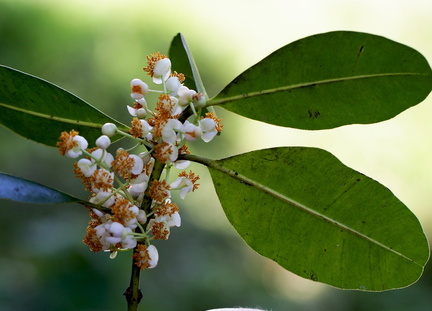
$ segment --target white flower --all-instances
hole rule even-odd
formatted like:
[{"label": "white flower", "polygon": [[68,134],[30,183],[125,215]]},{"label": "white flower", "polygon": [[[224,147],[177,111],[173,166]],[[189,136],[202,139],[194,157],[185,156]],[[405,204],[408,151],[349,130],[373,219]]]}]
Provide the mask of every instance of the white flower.
[{"label": "white flower", "polygon": [[98,193],[102,191],[107,191],[113,187],[114,177],[114,173],[102,168],[94,171],[93,175],[91,176],[92,180],[91,179],[92,183],[91,187],[93,192]]},{"label": "white flower", "polygon": [[82,136],[78,135],[76,135],[71,138],[74,143],[75,146],[68,150],[65,155],[70,158],[76,158],[82,154],[82,150],[84,150],[88,147],[88,143],[86,139]]},{"label": "white flower", "polygon": [[185,106],[192,102],[192,98],[196,93],[196,91],[192,90],[185,86],[181,86],[180,88],[179,86],[177,93],[180,107],[181,106]]},{"label": "white flower", "polygon": [[178,149],[174,144],[170,143],[166,143],[162,145],[158,151],[161,157],[158,159],[164,163],[168,163],[176,161],[178,157]]},{"label": "white flower", "polygon": [[214,120],[210,118],[205,118],[199,121],[199,125],[202,131],[202,135],[201,137],[204,142],[208,142],[212,140],[216,135],[218,132],[216,128],[216,124]]},{"label": "white flower", "polygon": [[[143,107],[139,108],[135,108],[130,106],[126,106],[128,111],[131,116],[141,118],[141,119],[146,117],[147,113],[147,109],[146,111],[147,105],[146,100],[143,98],[135,101]],[[139,107],[138,105],[137,107]]]},{"label": "white flower", "polygon": [[128,227],[125,227],[125,229],[123,232],[121,243],[122,248],[126,249],[130,249],[134,248],[137,244],[137,240],[133,238],[132,233],[132,229]]},{"label": "white flower", "polygon": [[193,141],[202,136],[202,130],[200,127],[193,124],[186,120],[184,124],[183,123],[183,127],[182,131],[184,132],[184,138],[189,141]]},{"label": "white flower", "polygon": [[133,167],[131,168],[131,172],[133,175],[137,175],[141,174],[142,170],[143,170],[144,164],[142,160],[139,156],[134,154],[130,154],[129,157],[129,158],[133,159],[134,163]]},{"label": "white flower", "polygon": [[183,124],[177,119],[169,119],[165,124],[162,130],[162,137],[163,141],[164,141],[171,144],[175,143],[177,139],[177,131],[181,131],[183,127]]},{"label": "white flower", "polygon": [[163,79],[163,81],[165,81],[169,78],[171,71],[171,62],[168,58],[164,58],[159,60],[154,64],[153,75],[153,82],[157,84],[161,84]]},{"label": "white flower", "polygon": [[166,223],[168,227],[180,227],[181,223],[181,218],[179,213],[178,212],[174,212],[171,216],[166,215],[162,216],[155,217],[155,220],[158,222],[162,222]]},{"label": "white flower", "polygon": [[167,79],[166,84],[167,91],[169,91],[172,96],[176,96],[178,90],[182,85],[179,80],[178,77],[171,77]]},{"label": "white flower", "polygon": [[170,188],[173,190],[176,189],[180,189],[180,198],[183,200],[188,192],[192,192],[194,189],[194,184],[189,178],[182,176],[183,177],[179,177],[177,180],[170,184]]},{"label": "white flower", "polygon": [[97,165],[89,159],[83,158],[77,162],[77,165],[80,170],[85,177],[90,177],[94,172],[97,168]]},{"label": "white flower", "polygon": [[186,168],[190,165],[190,161],[186,160],[180,160],[173,162],[174,167],[181,170]]},{"label": "white flower", "polygon": [[[101,163],[105,164],[107,167],[111,167],[112,161],[113,163],[114,158],[111,153],[110,153],[103,149],[97,149],[91,153],[93,157],[93,158],[98,159],[98,162]],[[92,163],[96,162],[94,161],[96,160],[92,159]]]},{"label": "white flower", "polygon": [[103,202],[102,206],[105,207],[109,208],[110,207],[114,204],[115,200],[115,196],[111,194],[113,193],[112,192],[106,191],[101,191],[94,196],[90,198],[89,202],[96,204],[100,204]]},{"label": "white flower", "polygon": [[142,133],[142,137],[144,137],[148,135],[152,128],[146,120],[141,119],[140,121],[141,123]]},{"label": "white flower", "polygon": [[131,86],[132,91],[131,96],[133,98],[136,100],[142,99],[147,94],[149,89],[147,84],[141,80],[139,79],[133,79],[130,84]]},{"label": "white flower", "polygon": [[122,248],[134,248],[136,245],[136,240],[132,238],[131,232],[132,234],[132,229],[128,227],[123,226],[120,222],[113,222],[112,220],[108,220],[107,222],[97,226],[95,229],[100,242],[102,245],[104,250],[108,250],[114,248],[119,242]]}]

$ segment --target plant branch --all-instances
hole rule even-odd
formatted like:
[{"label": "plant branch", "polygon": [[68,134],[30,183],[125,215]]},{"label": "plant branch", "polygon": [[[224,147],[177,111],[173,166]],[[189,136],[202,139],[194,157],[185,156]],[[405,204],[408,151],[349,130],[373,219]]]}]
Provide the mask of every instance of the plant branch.
[{"label": "plant branch", "polygon": [[[128,307],[127,311],[138,311],[138,306],[143,296],[140,287],[140,276],[141,268],[136,265],[134,259],[132,259],[131,277],[129,287],[125,290],[124,294],[126,298]],[[158,180],[160,177],[165,166],[165,164],[160,162],[161,161],[156,160],[149,181]],[[152,200],[150,196],[149,189],[151,187],[148,187],[141,205],[141,209],[145,211],[147,215],[151,210],[151,206]],[[140,241],[134,249],[134,255],[137,250],[138,245],[144,243]],[[138,227],[136,230],[142,231]],[[145,228],[147,224],[145,224],[144,227]],[[148,218],[147,222],[150,220]]]}]

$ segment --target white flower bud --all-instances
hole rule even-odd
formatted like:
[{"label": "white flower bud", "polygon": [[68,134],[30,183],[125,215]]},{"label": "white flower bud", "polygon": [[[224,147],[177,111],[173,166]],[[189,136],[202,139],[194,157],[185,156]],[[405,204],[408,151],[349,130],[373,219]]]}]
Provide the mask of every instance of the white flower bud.
[{"label": "white flower bud", "polygon": [[113,222],[110,224],[106,224],[106,230],[114,237],[122,237],[125,228],[121,223],[117,222]]},{"label": "white flower bud", "polygon": [[147,112],[144,108],[140,108],[136,110],[136,116],[141,119],[145,118],[147,114]]},{"label": "white flower bud", "polygon": [[96,141],[96,146],[102,149],[106,149],[110,146],[111,142],[110,138],[106,135],[101,135]]},{"label": "white flower bud", "polygon": [[112,123],[105,123],[102,127],[102,133],[107,136],[110,137],[114,136],[118,130],[116,125]]},{"label": "white flower bud", "polygon": [[138,215],[137,218],[137,219],[140,224],[145,224],[147,220],[147,216],[144,210],[140,210]]},{"label": "white flower bud", "polygon": [[200,93],[197,93],[192,96],[192,99],[194,103],[195,108],[199,109],[204,107],[206,103],[206,100],[204,95]]}]

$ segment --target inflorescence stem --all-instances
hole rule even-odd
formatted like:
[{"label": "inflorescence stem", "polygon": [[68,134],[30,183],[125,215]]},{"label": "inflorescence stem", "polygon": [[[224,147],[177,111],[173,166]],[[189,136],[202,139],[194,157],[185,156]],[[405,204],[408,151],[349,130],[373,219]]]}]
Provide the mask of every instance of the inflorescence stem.
[{"label": "inflorescence stem", "polygon": [[[125,290],[124,294],[126,298],[128,306],[128,311],[137,311],[138,306],[143,296],[142,292],[140,288],[140,274],[141,270],[140,267],[135,264],[135,260],[133,258],[132,263],[131,276],[130,283],[129,287]],[[155,160],[154,167],[149,180],[159,180],[165,166],[165,164],[160,162],[159,160]],[[146,213],[150,213],[151,209],[152,199],[150,195],[148,188],[141,205],[141,209],[145,211]],[[139,241],[137,245],[134,249],[134,253],[138,251],[138,245],[144,243]],[[135,229],[141,231],[139,227]]]}]

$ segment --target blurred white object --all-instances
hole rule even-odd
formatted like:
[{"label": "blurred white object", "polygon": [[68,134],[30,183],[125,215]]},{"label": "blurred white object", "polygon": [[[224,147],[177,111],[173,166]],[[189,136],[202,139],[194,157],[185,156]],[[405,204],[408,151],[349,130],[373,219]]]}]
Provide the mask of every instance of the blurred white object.
[{"label": "blurred white object", "polygon": [[222,308],[220,309],[216,309],[206,310],[209,311],[265,311],[261,309],[242,308]]}]

